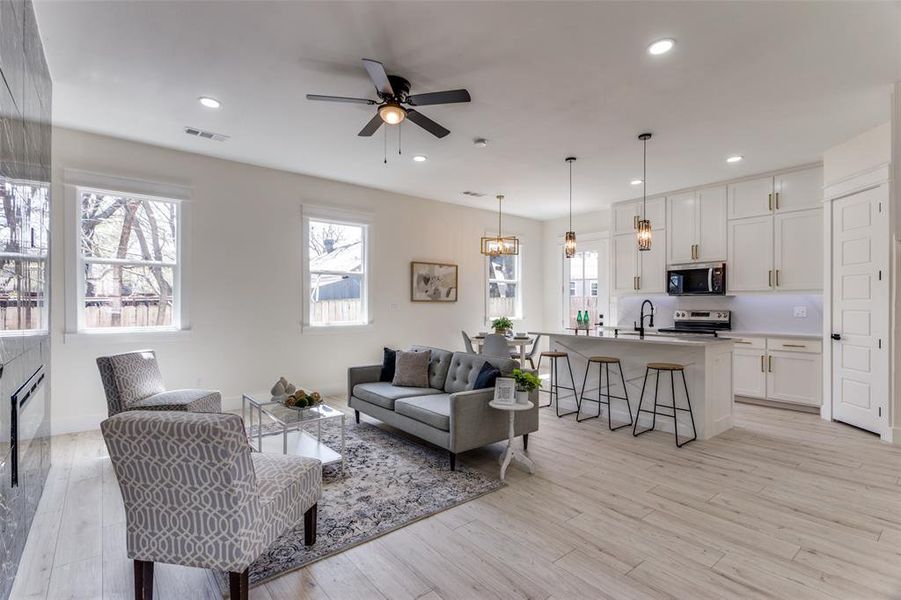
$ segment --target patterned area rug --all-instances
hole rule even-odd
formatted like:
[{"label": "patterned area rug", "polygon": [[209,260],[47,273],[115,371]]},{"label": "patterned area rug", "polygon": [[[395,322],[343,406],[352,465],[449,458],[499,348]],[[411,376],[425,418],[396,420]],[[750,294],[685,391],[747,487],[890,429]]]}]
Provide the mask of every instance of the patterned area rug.
[{"label": "patterned area rug", "polygon": [[[346,428],[345,478],[340,476],[340,465],[325,466],[323,473],[323,490],[318,509],[317,543],[309,549],[303,545],[303,523],[283,535],[250,566],[250,584],[255,585],[347,549],[428,516],[432,515],[496,490],[504,485],[495,475],[491,476],[470,468],[458,461],[456,471],[450,472],[447,453],[395,435],[371,424],[354,424],[351,417]],[[323,425],[323,442],[335,449],[340,449],[340,423],[330,421]],[[228,591],[227,573],[217,573],[217,580],[222,591]]]}]

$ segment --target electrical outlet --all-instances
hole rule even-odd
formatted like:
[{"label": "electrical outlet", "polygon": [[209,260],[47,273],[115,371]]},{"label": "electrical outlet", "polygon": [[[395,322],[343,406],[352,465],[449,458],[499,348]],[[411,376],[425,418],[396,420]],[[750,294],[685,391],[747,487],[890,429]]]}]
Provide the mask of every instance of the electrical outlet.
[{"label": "electrical outlet", "polygon": [[806,306],[794,306],[794,318],[807,318],[807,311]]}]

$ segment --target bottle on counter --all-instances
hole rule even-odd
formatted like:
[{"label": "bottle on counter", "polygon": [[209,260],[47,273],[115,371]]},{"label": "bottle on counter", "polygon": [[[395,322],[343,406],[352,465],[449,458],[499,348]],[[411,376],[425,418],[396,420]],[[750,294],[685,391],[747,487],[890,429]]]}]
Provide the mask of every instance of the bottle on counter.
[{"label": "bottle on counter", "polygon": [[576,329],[581,328],[583,317],[582,312],[583,311],[579,310],[576,319]]}]

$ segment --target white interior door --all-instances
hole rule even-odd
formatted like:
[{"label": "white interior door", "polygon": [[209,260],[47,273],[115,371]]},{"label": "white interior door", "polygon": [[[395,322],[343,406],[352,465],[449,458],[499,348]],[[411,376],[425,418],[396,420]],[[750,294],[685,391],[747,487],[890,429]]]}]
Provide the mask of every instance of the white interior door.
[{"label": "white interior door", "polygon": [[832,399],[833,419],[881,434],[887,421],[888,383],[887,317],[889,308],[886,270],[888,262],[887,221],[882,211],[888,200],[887,184],[835,200],[832,204],[833,217],[832,246],[833,277],[832,296],[832,334],[841,338],[833,341]]},{"label": "white interior door", "polygon": [[608,241],[603,239],[583,242],[578,241],[576,255],[569,259],[564,258],[564,282],[563,323],[565,327],[575,327],[578,311],[588,311],[591,324],[597,323],[601,314],[605,324],[609,323],[609,261]]}]

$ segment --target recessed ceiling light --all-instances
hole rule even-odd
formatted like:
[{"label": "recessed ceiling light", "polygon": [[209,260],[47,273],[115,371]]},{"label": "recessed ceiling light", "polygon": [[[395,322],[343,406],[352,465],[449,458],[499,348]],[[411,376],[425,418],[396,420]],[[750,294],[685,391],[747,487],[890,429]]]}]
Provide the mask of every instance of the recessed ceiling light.
[{"label": "recessed ceiling light", "polygon": [[674,47],[675,41],[672,39],[666,38],[654,42],[648,46],[648,52],[653,55],[659,55],[664,54],[670,51]]},{"label": "recessed ceiling light", "polygon": [[201,105],[207,108],[216,109],[221,107],[221,102],[214,98],[207,96],[202,96],[197,99]]},{"label": "recessed ceiling light", "polygon": [[632,186],[637,185],[643,184],[641,179],[634,179],[630,182]]},{"label": "recessed ceiling light", "polygon": [[732,155],[734,156],[729,156],[726,160],[727,163],[737,163],[743,160],[743,156],[739,155]]},{"label": "recessed ceiling light", "polygon": [[415,162],[423,162],[427,161],[427,156],[423,155],[416,155],[411,159]]},{"label": "recessed ceiling light", "polygon": [[475,146],[479,148],[486,148],[488,145],[488,140],[484,138],[477,138],[473,140],[474,147]]}]

